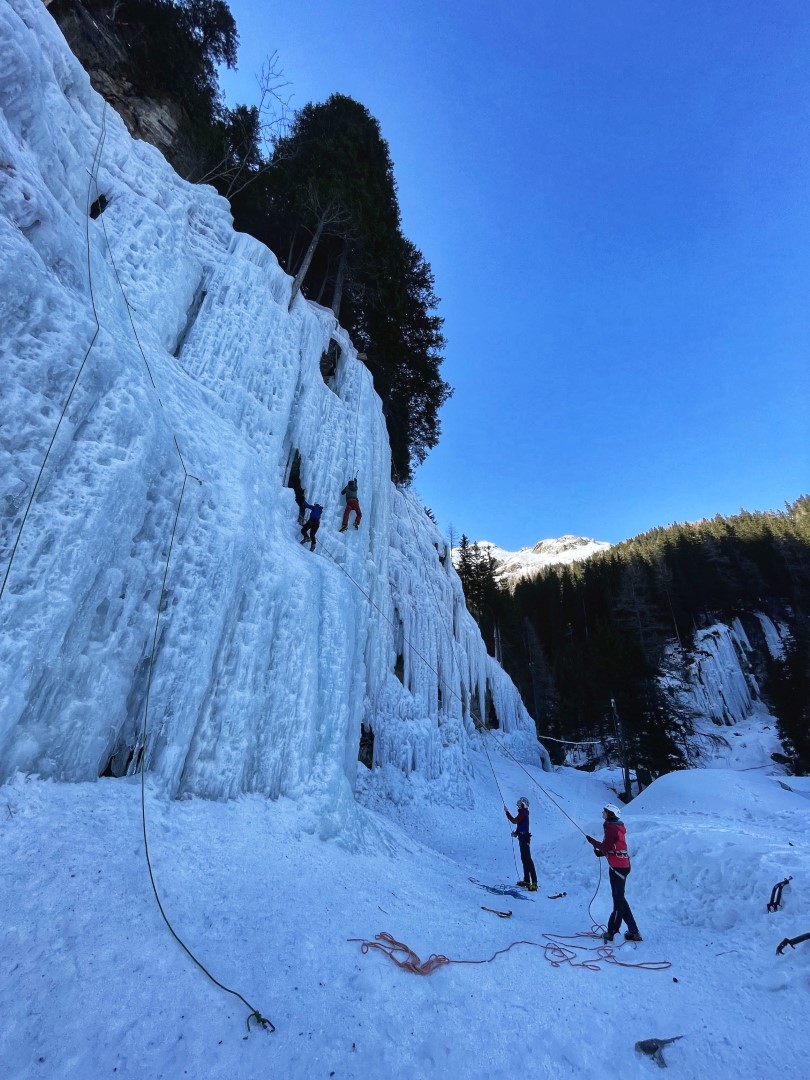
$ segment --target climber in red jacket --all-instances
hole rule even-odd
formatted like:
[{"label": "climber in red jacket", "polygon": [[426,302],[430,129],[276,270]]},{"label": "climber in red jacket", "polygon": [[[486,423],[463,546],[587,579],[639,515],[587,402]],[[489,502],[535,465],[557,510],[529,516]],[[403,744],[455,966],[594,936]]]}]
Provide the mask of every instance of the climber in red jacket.
[{"label": "climber in red jacket", "polygon": [[601,842],[586,834],[586,839],[590,842],[597,857],[607,857],[613,902],[613,910],[607,924],[607,931],[602,935],[605,943],[611,942],[619,931],[623,921],[628,925],[624,937],[630,941],[641,941],[642,939],[633,915],[625,896],[626,881],[631,869],[631,865],[626,843],[626,827],[620,819],[621,810],[617,805],[610,803],[603,808],[604,836]]}]

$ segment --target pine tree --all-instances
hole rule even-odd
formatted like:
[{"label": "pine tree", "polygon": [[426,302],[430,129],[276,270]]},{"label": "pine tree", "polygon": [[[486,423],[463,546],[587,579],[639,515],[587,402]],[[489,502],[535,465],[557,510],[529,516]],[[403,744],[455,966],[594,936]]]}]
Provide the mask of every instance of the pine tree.
[{"label": "pine tree", "polygon": [[289,135],[276,141],[273,168],[264,183],[268,242],[279,251],[283,266],[295,277],[292,300],[300,289],[330,305],[366,357],[376,392],[380,395],[392,450],[393,479],[407,484],[414,468],[439,441],[439,410],[452,391],[439,375],[445,343],[432,270],[422,254],[401,232],[398,202],[389,150],[378,123],[362,105],[345,95],[333,94],[323,105],[307,104],[295,117]]}]

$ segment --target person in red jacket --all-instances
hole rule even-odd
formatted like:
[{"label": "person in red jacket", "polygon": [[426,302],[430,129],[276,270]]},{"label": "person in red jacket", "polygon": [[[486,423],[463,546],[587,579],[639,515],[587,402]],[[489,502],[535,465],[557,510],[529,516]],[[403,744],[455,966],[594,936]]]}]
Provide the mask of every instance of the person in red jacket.
[{"label": "person in red jacket", "polygon": [[604,835],[601,842],[586,834],[586,839],[592,844],[597,857],[607,857],[613,902],[613,909],[607,924],[607,930],[603,935],[603,941],[607,943],[613,941],[615,934],[619,932],[622,922],[626,923],[625,939],[632,941],[642,941],[635,919],[625,897],[626,881],[631,869],[631,865],[626,843],[626,831],[624,823],[620,819],[621,809],[612,802],[603,808]]},{"label": "person in red jacket", "polygon": [[517,882],[518,886],[526,888],[530,891],[537,891],[537,875],[530,849],[531,837],[529,818],[529,801],[525,796],[518,799],[517,806],[517,816],[513,816],[504,805],[505,814],[511,823],[517,825],[513,835],[518,838],[524,876],[522,881]]}]

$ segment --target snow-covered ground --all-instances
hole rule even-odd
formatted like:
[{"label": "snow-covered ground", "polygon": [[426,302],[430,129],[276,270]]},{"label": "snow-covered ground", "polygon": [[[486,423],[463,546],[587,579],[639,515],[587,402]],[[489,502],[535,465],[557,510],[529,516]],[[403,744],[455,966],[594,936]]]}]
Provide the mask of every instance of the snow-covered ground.
[{"label": "snow-covered ground", "polygon": [[[351,843],[319,840],[302,828],[300,805],[248,794],[230,802],[167,801],[147,788],[147,818],[154,875],[167,914],[177,931],[215,978],[238,992],[276,1025],[275,1033],[245,1028],[249,1009],[209,981],[169,935],[153,899],[143,852],[138,781],[124,778],[72,785],[16,777],[0,790],[0,958],[0,1057],[7,1080],[189,1077],[213,1080],[396,1078],[642,1078],[657,1074],[656,1064],[633,1049],[638,1039],[684,1036],[663,1052],[676,1077],[799,1080],[810,1070],[806,1020],[810,1006],[810,941],[776,956],[779,941],[810,931],[810,780],[701,769],[663,777],[625,811],[633,867],[627,894],[645,939],[641,944],[614,943],[615,966],[589,932],[609,916],[609,888],[576,825],[599,836],[600,804],[615,797],[610,774],[530,771],[557,806],[493,742],[488,749],[500,787],[512,810],[519,794],[529,795],[540,891],[517,898],[487,893],[468,879],[494,885],[516,881],[509,831],[486,755],[474,752],[474,807],[426,803],[415,779],[404,781],[397,803],[374,796]],[[426,978],[400,969],[380,952],[363,953],[353,938],[371,940],[382,931],[411,947],[423,961],[436,952],[452,959],[485,960],[514,941],[527,941],[486,964],[445,966]],[[575,950],[576,966],[555,966],[548,936]],[[790,875],[782,911],[765,913],[773,884]],[[650,971],[634,965],[662,961],[672,967]],[[503,920],[482,908],[513,912]]]},{"label": "snow-covered ground", "polygon": [[[729,771],[707,770],[657,780],[626,812],[634,867],[628,894],[646,940],[605,953],[591,933],[609,914],[607,885],[580,829],[595,833],[615,776],[551,770],[513,685],[485,652],[444,545],[414,496],[389,484],[390,456],[379,401],[351,343],[329,313],[299,297],[288,312],[290,282],[266,247],[233,232],[227,205],[211,191],[181,182],[152,147],[134,142],[95,93],[39,0],[0,0],[0,766],[0,1075],[11,1080],[349,1078],[645,1077],[656,1065],[633,1050],[638,1039],[684,1035],[664,1052],[683,1077],[803,1077],[807,1072],[808,947],[775,957],[779,940],[808,931],[808,782],[769,775],[762,735],[751,725]],[[513,807],[520,793],[530,796],[541,892],[500,897],[477,886],[515,881],[516,867],[499,791]],[[428,977],[411,974],[357,943],[388,932],[421,955],[485,961],[514,941],[527,941],[483,964],[445,966]],[[285,485],[298,450],[305,494],[327,506],[315,554],[300,547],[293,491]],[[169,933],[152,894],[141,822],[141,751],[149,854],[158,894],[176,931],[213,977],[246,1000],[215,986]],[[338,534],[341,486],[357,472],[364,515],[359,533]],[[324,384],[318,360],[332,338],[341,346],[337,373]],[[357,763],[361,723],[374,731],[373,770]],[[591,963],[555,966],[548,934]],[[789,874],[783,912],[765,914],[771,886]],[[475,734],[489,700],[500,722],[499,734]],[[270,1018],[277,1031],[245,1030],[252,1008]],[[87,213],[99,193],[108,200],[100,218]],[[502,920],[483,907],[513,911]]]}]

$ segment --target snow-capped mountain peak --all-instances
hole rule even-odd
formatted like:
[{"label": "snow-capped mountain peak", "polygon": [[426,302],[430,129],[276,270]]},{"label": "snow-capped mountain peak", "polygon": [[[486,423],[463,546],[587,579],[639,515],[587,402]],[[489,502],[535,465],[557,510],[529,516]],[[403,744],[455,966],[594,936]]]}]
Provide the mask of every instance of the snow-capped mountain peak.
[{"label": "snow-capped mountain peak", "polygon": [[[561,537],[541,540],[531,547],[525,547],[513,552],[506,550],[487,540],[476,541],[479,550],[490,554],[496,565],[496,578],[512,590],[520,580],[533,577],[549,566],[557,564],[568,564],[586,559],[611,547],[610,543],[572,535],[565,535]],[[458,548],[454,552],[454,561],[458,566]]]}]

